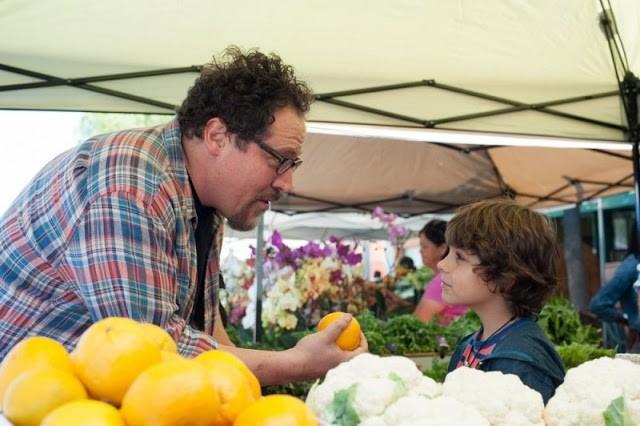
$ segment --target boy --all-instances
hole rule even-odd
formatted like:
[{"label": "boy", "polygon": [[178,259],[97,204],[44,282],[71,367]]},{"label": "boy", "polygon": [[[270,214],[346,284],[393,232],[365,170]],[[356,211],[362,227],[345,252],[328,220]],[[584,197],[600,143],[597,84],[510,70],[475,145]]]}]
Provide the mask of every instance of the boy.
[{"label": "boy", "polygon": [[443,275],[443,299],[447,304],[466,305],[477,313],[482,323],[482,328],[462,341],[453,353],[449,366],[449,371],[462,366],[517,375],[523,383],[540,393],[546,403],[564,379],[564,368],[557,352],[535,320],[545,300],[556,284],[555,265],[557,250],[555,233],[549,223],[542,215],[508,200],[488,200],[463,207],[449,223],[446,232],[446,241],[450,248],[448,255],[438,263],[438,269]]}]

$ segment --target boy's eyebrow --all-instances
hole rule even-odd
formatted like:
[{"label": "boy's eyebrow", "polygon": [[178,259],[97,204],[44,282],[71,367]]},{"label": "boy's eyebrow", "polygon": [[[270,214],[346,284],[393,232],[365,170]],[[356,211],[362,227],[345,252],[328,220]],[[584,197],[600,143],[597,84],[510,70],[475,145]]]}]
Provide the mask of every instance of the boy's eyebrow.
[{"label": "boy's eyebrow", "polygon": [[468,252],[466,250],[458,248],[457,248],[453,250],[455,251],[455,252],[461,255],[466,256],[468,255]]}]

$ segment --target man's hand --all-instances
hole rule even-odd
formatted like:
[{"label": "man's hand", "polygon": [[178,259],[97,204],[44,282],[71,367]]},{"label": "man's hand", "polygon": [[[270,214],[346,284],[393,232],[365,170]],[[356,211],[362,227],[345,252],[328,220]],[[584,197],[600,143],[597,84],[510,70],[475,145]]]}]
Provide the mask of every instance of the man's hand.
[{"label": "man's hand", "polygon": [[341,332],[348,326],[353,316],[347,314],[336,320],[324,330],[305,337],[299,341],[295,347],[284,351],[271,351],[247,349],[223,344],[219,345],[219,349],[227,351],[239,357],[253,372],[258,378],[262,385],[276,385],[320,378],[324,376],[329,369],[368,350],[368,346],[365,336],[361,333],[360,346],[352,351],[345,351],[338,347],[336,341]]},{"label": "man's hand", "polygon": [[360,354],[368,351],[368,344],[364,334],[361,333],[361,337],[360,346],[352,351],[344,351],[335,343],[341,333],[349,324],[352,319],[351,315],[347,314],[336,320],[322,331],[306,336],[298,342],[296,346],[288,351],[294,362],[299,375],[300,379],[305,380],[323,377],[329,369]]}]

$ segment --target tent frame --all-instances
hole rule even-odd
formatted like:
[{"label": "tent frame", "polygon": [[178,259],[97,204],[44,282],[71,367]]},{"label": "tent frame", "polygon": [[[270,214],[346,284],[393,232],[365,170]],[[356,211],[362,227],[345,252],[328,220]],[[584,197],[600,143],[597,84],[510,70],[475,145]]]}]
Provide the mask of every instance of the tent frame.
[{"label": "tent frame", "polygon": [[[627,125],[624,131],[625,139],[632,143],[632,152],[635,204],[636,244],[640,244],[640,124],[638,102],[640,94],[640,80],[630,69],[625,49],[617,29],[618,27],[609,0],[599,0],[603,11],[600,17],[600,25],[606,37],[618,85]],[[635,251],[640,254],[640,245]]]},{"label": "tent frame", "polygon": [[[545,194],[529,194],[518,192],[507,186],[487,150],[494,147],[486,145],[472,147],[438,144],[442,148],[469,154],[482,150],[493,167],[496,181],[503,195],[508,197],[523,196],[534,199],[528,206],[534,207],[545,200],[569,204],[574,202],[556,195],[571,186],[580,183],[601,186],[599,190],[592,191],[584,200],[592,199],[614,187],[632,188],[631,178],[635,177],[636,196],[640,197],[638,185],[640,174],[638,146],[640,142],[640,130],[638,126],[638,97],[640,82],[630,71],[609,0],[600,0],[602,11],[599,23],[606,37],[620,90],[588,94],[533,103],[529,103],[472,90],[428,79],[377,86],[350,89],[316,94],[315,101],[404,122],[409,126],[432,129],[453,123],[520,112],[530,111],[624,132],[626,140],[633,143],[632,157],[603,150],[590,149],[596,152],[625,159],[633,162],[634,174],[614,182],[596,182],[567,177],[568,183]],[[504,107],[487,111],[437,118],[427,118],[404,115],[393,111],[370,107],[345,99],[352,96],[394,91],[422,87],[431,88],[504,105]],[[65,86],[127,100],[158,109],[157,114],[173,114],[178,106],[163,101],[106,88],[95,84],[123,80],[190,73],[199,74],[204,65],[198,65],[133,72],[70,78],[61,77],[0,63],[0,70],[41,81],[16,84],[0,85],[0,92]],[[381,202],[406,200],[426,204],[423,211],[403,215],[411,216],[429,213],[439,213],[459,206],[416,197],[411,194],[399,194],[394,197],[351,204],[320,199],[302,194],[290,193],[290,197],[326,204],[326,207],[316,208],[304,212],[324,212],[344,209],[370,211]],[[605,98],[621,96],[628,126],[559,111],[553,107]],[[275,210],[287,214],[294,214],[302,211],[295,211],[290,208],[275,206]],[[638,198],[636,215],[640,225],[640,198]]]}]

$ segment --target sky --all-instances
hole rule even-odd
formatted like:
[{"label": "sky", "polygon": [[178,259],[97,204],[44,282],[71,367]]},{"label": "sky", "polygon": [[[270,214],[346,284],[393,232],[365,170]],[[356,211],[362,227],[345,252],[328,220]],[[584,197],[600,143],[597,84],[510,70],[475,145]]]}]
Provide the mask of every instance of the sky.
[{"label": "sky", "polygon": [[3,136],[0,145],[0,217],[6,210],[10,204],[31,179],[44,165],[58,154],[78,143],[80,138],[80,120],[84,113],[68,112],[12,111],[0,111],[0,130]]}]

